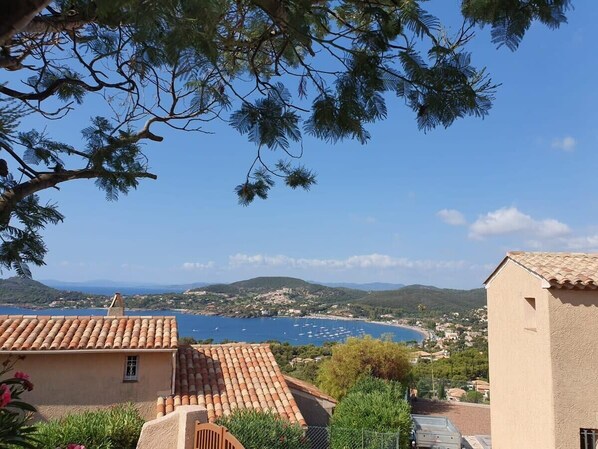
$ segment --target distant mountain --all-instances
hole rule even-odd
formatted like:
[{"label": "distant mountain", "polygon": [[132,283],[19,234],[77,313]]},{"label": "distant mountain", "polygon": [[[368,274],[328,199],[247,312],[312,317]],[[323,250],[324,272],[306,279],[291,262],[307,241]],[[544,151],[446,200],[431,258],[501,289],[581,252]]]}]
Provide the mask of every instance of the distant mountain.
[{"label": "distant mountain", "polygon": [[382,283],[378,282],[372,283],[362,283],[364,284],[356,283],[322,283],[322,285],[335,288],[339,288],[339,287],[352,289],[366,291],[379,291],[396,290],[401,288],[405,286],[404,284]]},{"label": "distant mountain", "polygon": [[16,277],[12,277],[7,279],[0,279],[0,303],[11,304],[41,305],[46,305],[53,301],[63,300],[74,301],[83,300],[87,295],[80,292],[67,291],[63,291],[52,288],[32,279]]},{"label": "distant mountain", "polygon": [[380,307],[392,309],[400,309],[407,313],[414,313],[419,310],[420,304],[424,306],[426,310],[440,313],[459,312],[482,307],[486,305],[486,290],[482,288],[469,290],[444,289],[432,286],[414,285],[409,285],[398,290],[388,291],[372,292],[358,302],[364,304],[375,307]]},{"label": "distant mountain", "polygon": [[203,291],[211,293],[223,294],[231,296],[245,296],[249,295],[273,293],[285,289],[289,290],[287,296],[299,300],[303,297],[311,299],[318,299],[323,302],[344,302],[357,299],[363,296],[363,291],[340,288],[334,288],[308,282],[300,279],[289,277],[259,277],[228,284],[216,284],[198,288],[190,291]]},{"label": "distant mountain", "polygon": [[81,282],[71,282],[55,280],[42,280],[43,284],[62,290],[75,290],[86,293],[104,295],[111,295],[118,291],[124,295],[158,294],[161,293],[180,293],[192,289],[208,285],[210,283],[200,282],[185,284],[166,285],[142,283],[130,282],[124,282],[105,280],[96,280]]}]

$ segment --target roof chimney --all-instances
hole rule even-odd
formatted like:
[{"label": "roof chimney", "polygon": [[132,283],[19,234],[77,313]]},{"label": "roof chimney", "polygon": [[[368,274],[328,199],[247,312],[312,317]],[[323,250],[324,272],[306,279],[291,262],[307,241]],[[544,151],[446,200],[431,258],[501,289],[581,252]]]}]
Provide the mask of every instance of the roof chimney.
[{"label": "roof chimney", "polygon": [[124,301],[120,293],[116,292],[109,307],[107,316],[124,316],[125,312]]}]

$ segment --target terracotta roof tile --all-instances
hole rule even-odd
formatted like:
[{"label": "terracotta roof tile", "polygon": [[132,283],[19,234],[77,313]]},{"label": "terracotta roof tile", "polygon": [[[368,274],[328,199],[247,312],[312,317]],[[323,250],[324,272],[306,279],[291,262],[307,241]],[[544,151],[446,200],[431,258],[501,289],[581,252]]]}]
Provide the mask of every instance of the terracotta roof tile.
[{"label": "terracotta roof tile", "polygon": [[227,415],[236,409],[245,408],[274,412],[291,422],[306,425],[288,386],[267,344],[235,344],[186,346],[178,349],[174,397],[159,398],[157,405],[158,417],[169,412],[169,400],[175,409],[177,405],[196,404],[206,406],[209,421],[213,422],[219,417]]},{"label": "terracotta roof tile", "polygon": [[[141,349],[176,349],[178,340],[176,319],[172,317],[137,317],[131,316],[119,317],[97,316],[48,316],[0,315],[0,351],[31,351],[42,350],[63,351],[76,350]],[[133,336],[137,329],[139,338]]]},{"label": "terracotta roof tile", "polygon": [[582,289],[598,289],[598,254],[574,253],[517,252],[509,252],[505,260],[509,259],[513,261],[542,278],[555,288]]}]

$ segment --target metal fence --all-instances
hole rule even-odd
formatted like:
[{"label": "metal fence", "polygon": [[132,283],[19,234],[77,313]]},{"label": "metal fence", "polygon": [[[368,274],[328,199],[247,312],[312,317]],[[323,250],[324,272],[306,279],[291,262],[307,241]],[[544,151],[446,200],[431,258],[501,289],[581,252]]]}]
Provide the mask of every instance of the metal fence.
[{"label": "metal fence", "polygon": [[399,449],[399,433],[385,433],[372,431],[364,429],[353,429],[333,427],[319,427],[311,426],[307,428],[306,434],[309,444],[310,449]]},{"label": "metal fence", "polygon": [[377,432],[365,429],[354,429],[334,427],[320,427],[310,426],[305,429],[304,433],[292,431],[288,428],[268,429],[252,428],[248,431],[237,434],[233,431],[229,432],[227,428],[211,424],[201,424],[197,422],[195,430],[195,440],[194,449],[262,449],[275,448],[310,449],[400,449],[399,433],[387,433]]}]

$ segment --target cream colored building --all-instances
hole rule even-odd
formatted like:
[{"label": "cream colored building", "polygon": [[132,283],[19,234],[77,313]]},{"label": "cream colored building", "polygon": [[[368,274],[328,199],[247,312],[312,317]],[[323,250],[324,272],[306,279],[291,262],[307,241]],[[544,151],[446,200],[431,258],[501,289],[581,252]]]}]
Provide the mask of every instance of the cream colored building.
[{"label": "cream colored building", "polygon": [[491,409],[492,449],[536,448],[549,449],[595,449],[595,442],[591,436],[598,424],[598,254],[510,252],[485,283],[488,297],[488,323],[490,378],[492,384]]},{"label": "cream colored building", "polygon": [[99,408],[130,401],[137,406],[145,419],[153,419],[156,414],[156,397],[173,393],[178,341],[175,317],[144,316],[27,316],[5,315],[0,317],[0,363],[8,357],[23,357],[14,365],[14,370],[24,372],[29,375],[34,388],[31,392],[26,392],[23,399],[37,407],[40,417],[44,419],[60,417],[68,413]]}]

